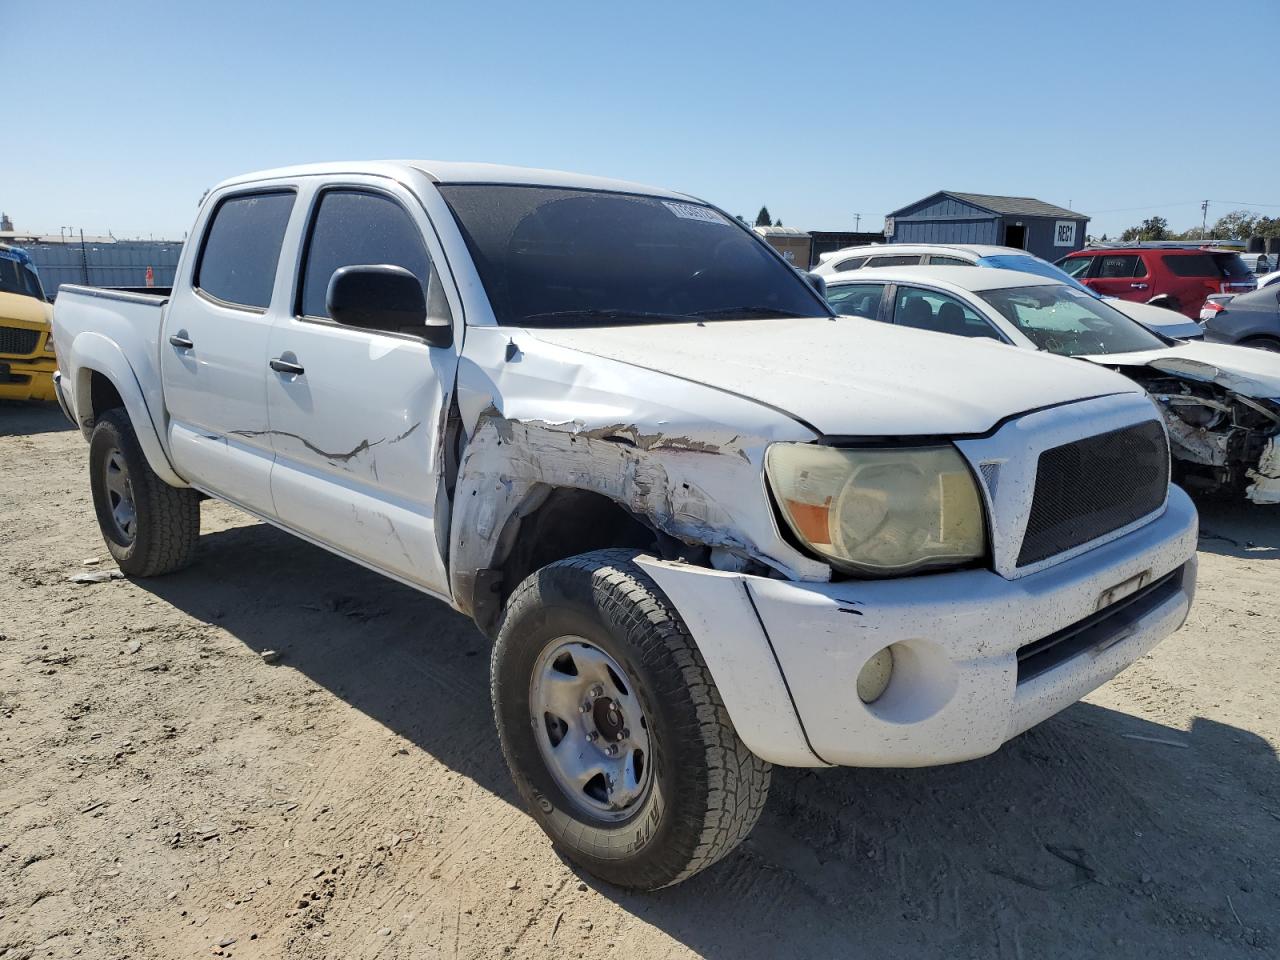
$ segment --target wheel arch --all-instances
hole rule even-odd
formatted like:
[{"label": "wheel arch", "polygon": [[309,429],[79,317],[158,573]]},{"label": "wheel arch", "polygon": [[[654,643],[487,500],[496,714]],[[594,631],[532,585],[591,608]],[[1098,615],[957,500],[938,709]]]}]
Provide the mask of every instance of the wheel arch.
[{"label": "wheel arch", "polygon": [[88,439],[98,416],[108,409],[122,406],[129,417],[149,466],[164,482],[176,487],[187,487],[186,482],[173,470],[134,370],[117,344],[101,335],[86,333],[75,338],[72,347],[74,378],[70,406],[83,435]]}]

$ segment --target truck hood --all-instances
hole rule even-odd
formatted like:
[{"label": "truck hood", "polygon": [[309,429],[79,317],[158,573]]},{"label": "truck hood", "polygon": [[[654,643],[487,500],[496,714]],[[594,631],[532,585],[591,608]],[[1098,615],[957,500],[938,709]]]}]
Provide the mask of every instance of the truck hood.
[{"label": "truck hood", "polygon": [[53,310],[49,304],[34,297],[6,292],[0,292],[0,320],[19,321],[23,324],[47,327]]},{"label": "truck hood", "polygon": [[1059,357],[1019,350],[993,341],[964,339],[861,319],[841,317],[567,328],[530,328],[525,334],[541,341],[701,383],[769,405],[805,422],[827,435],[951,435],[985,433],[1006,417],[1031,410],[1104,395],[1141,392],[1139,387],[1112,372]]},{"label": "truck hood", "polygon": [[1214,343],[1188,342],[1160,349],[1130,353],[1087,356],[1083,358],[1099,364],[1118,367],[1147,366],[1167,374],[1203,382],[1210,382],[1250,398],[1280,398],[1280,354],[1249,347]]}]

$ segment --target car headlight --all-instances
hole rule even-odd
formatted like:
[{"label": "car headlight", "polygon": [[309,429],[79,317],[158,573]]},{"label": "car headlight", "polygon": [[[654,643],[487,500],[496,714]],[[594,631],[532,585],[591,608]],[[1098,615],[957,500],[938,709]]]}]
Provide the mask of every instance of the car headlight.
[{"label": "car headlight", "polygon": [[986,529],[981,499],[972,473],[958,451],[950,445],[909,448],[846,449],[809,444],[777,443],[769,447],[766,458],[768,477],[789,527],[804,544],[843,571],[875,575],[903,574],[925,567],[959,564],[982,557],[986,551]]}]

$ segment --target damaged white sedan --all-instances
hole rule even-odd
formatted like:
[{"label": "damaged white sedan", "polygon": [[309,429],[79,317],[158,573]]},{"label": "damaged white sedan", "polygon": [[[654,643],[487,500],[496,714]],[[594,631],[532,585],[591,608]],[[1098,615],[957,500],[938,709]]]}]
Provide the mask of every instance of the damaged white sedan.
[{"label": "damaged white sedan", "polygon": [[725,856],[750,830],[764,806],[772,765],[926,766],[980,757],[1109,680],[1182,624],[1194,596],[1197,514],[1184,492],[1169,485],[1168,439],[1158,410],[1137,384],[1101,367],[834,316],[812,287],[749,229],[701,200],[655,188],[547,171],[420,162],[318,165],[249,175],[218,185],[203,203],[167,296],[63,286],[55,310],[58,399],[89,442],[90,490],[106,545],[126,574],[143,578],[178,570],[195,558],[203,496],[216,497],[453,605],[493,638],[492,703],[503,752],[529,812],[575,863],[614,883],[647,890],[680,881]]},{"label": "damaged white sedan", "polygon": [[1055,280],[1007,270],[925,266],[864,269],[847,278],[828,279],[827,299],[838,313],[969,338],[989,339],[1027,349],[1083,359],[1114,369],[1142,385],[1163,408],[1172,446],[1176,480],[1191,489],[1266,504],[1280,503],[1280,355],[1229,345],[1170,339],[1149,330],[1095,297]]}]

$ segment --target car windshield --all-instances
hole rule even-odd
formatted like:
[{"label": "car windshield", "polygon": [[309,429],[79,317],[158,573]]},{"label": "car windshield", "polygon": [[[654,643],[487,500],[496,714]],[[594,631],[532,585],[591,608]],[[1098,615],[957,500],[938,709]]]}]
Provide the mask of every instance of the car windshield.
[{"label": "car windshield", "polygon": [[1094,296],[1063,284],[983,290],[976,292],[1040,349],[1065,356],[1116,354],[1164,348],[1166,342]]},{"label": "car windshield", "polygon": [[1009,254],[984,256],[977,261],[978,265],[995,268],[1008,269],[1056,280],[1069,285],[1091,296],[1098,297],[1094,292],[1057,266],[1033,256]]},{"label": "car windshield", "polygon": [[439,186],[464,236],[499,325],[592,325],[831,315],[829,310],[800,274],[768,249],[761,239],[704,204],[620,193],[519,185],[456,184]]},{"label": "car windshield", "polygon": [[10,293],[44,299],[44,295],[38,277],[28,265],[4,251],[0,251],[0,292]]}]

